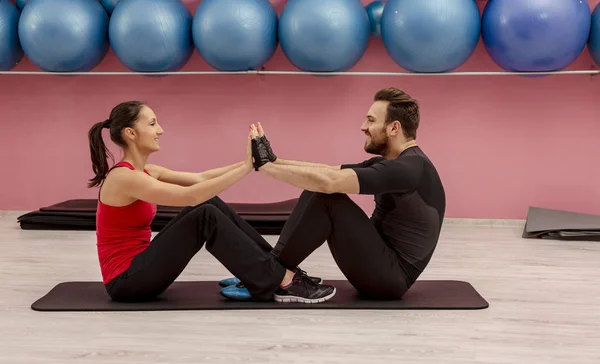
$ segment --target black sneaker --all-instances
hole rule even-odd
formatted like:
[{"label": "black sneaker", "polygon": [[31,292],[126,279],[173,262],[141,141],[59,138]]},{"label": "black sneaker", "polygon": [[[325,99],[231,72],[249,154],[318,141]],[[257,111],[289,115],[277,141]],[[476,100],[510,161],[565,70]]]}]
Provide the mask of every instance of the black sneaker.
[{"label": "black sneaker", "polygon": [[281,303],[321,303],[327,301],[335,295],[336,291],[335,287],[328,285],[317,284],[299,271],[298,270],[292,280],[292,282],[288,287],[284,288],[279,287],[274,294],[274,300]]},{"label": "black sneaker", "polygon": [[308,279],[312,281],[316,284],[321,284],[323,281],[323,279],[319,277],[317,277],[309,276],[306,271],[303,270],[298,267],[297,268],[295,272],[298,272],[303,276]]},{"label": "black sneaker", "polygon": [[[224,287],[234,286],[240,284],[241,282],[238,278],[234,277],[229,277],[231,278],[226,278],[219,281],[219,286]],[[321,284],[323,282],[323,278],[317,277],[308,276],[306,271],[302,270],[298,266],[295,271],[295,272],[299,272],[304,276],[317,284]]]}]

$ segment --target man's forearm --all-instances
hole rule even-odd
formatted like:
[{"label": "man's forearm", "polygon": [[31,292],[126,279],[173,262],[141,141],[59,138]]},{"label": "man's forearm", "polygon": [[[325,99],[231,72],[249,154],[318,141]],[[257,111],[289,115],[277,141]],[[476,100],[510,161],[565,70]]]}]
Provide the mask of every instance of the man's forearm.
[{"label": "man's forearm", "polygon": [[210,170],[205,171],[200,173],[202,180],[207,180],[218,177],[242,165],[243,165],[243,161],[235,164],[223,167],[221,167]]},{"label": "man's forearm", "polygon": [[327,193],[330,189],[331,184],[334,178],[334,170],[328,168],[292,165],[288,165],[273,163],[268,163],[260,168],[260,172],[264,173],[275,179],[283,182],[309,191]]},{"label": "man's forearm", "polygon": [[336,170],[334,169],[339,169],[339,166],[333,166],[324,164],[309,162],[290,160],[283,159],[278,157],[275,161],[274,163],[278,165],[285,165],[300,166],[304,167],[321,168],[326,168]]}]

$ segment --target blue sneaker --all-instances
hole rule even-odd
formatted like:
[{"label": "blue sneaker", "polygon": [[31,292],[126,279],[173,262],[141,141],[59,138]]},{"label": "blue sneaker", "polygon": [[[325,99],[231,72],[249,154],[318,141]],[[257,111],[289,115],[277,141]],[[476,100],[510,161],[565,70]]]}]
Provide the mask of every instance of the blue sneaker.
[{"label": "blue sneaker", "polygon": [[222,288],[220,292],[222,296],[226,297],[226,298],[238,301],[248,301],[252,300],[252,296],[246,287],[240,281],[240,283]]},{"label": "blue sneaker", "polygon": [[239,279],[235,277],[230,277],[232,278],[227,278],[220,281],[219,282],[219,286],[223,287],[227,287],[239,284],[240,282],[240,280]]}]

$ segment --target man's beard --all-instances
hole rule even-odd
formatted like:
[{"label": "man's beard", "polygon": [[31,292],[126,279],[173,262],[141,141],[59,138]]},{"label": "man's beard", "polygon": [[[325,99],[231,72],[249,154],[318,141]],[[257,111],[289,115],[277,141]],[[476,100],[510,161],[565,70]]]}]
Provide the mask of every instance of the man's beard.
[{"label": "man's beard", "polygon": [[369,144],[365,145],[365,151],[370,154],[381,155],[383,156],[388,150],[389,144],[387,138],[383,138],[382,140],[375,141],[372,136],[371,138],[371,142]]}]

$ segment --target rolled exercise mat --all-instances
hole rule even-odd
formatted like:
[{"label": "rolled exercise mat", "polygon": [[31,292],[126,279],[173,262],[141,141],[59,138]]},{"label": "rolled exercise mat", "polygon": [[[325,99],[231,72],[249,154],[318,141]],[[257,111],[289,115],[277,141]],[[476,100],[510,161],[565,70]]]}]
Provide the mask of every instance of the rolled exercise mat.
[{"label": "rolled exercise mat", "polygon": [[522,235],[523,238],[535,238],[563,240],[600,241],[600,216],[575,212],[558,210],[535,207],[530,207]]},{"label": "rolled exercise mat", "polygon": [[376,300],[362,299],[347,280],[330,280],[325,283],[335,285],[337,292],[333,298],[323,303],[314,304],[265,302],[243,302],[229,300],[219,294],[220,288],[217,281],[176,281],[157,299],[149,302],[123,303],[112,301],[107,294],[102,282],[68,282],[60,283],[31,305],[32,309],[38,311],[127,311],[200,310],[273,309],[348,309],[407,310],[411,309],[428,310],[471,310],[488,308],[489,304],[469,282],[450,280],[418,280],[400,300]]},{"label": "rolled exercise mat", "polygon": [[[75,199],[61,202],[19,216],[17,220],[23,230],[95,230],[97,199]],[[298,199],[290,199],[282,201],[266,203],[227,203],[231,208],[261,234],[279,234],[292,211],[297,203]],[[177,215],[184,208],[180,207],[158,205],[156,216],[151,226],[153,231],[159,231],[167,225],[169,221]]]}]

